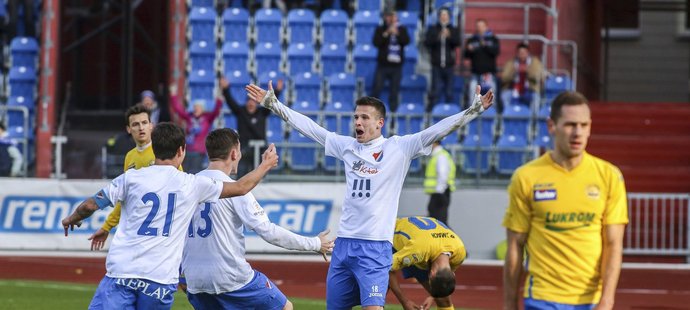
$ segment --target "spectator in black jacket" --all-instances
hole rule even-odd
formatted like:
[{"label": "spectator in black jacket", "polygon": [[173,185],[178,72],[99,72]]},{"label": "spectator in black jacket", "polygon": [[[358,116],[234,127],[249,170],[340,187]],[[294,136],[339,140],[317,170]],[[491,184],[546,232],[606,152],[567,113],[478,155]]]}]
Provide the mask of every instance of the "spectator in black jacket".
[{"label": "spectator in black jacket", "polygon": [[452,100],[453,82],[453,71],[455,64],[455,49],[460,45],[460,36],[458,28],[451,25],[451,16],[450,11],[446,8],[441,8],[438,12],[438,24],[428,27],[424,44],[427,48],[431,56],[432,74],[432,83],[430,101],[427,110],[430,111],[437,102],[449,102]]},{"label": "spectator in black jacket", "polygon": [[384,25],[378,27],[374,34],[373,41],[373,45],[378,48],[377,67],[375,75],[374,84],[371,96],[378,98],[384,86],[385,81],[388,80],[390,88],[389,103],[390,111],[396,112],[399,102],[399,92],[402,75],[402,68],[404,60],[404,47],[411,41],[406,28],[398,23],[396,12],[392,10],[389,10],[384,13]]},{"label": "spectator in black jacket", "polygon": [[[271,111],[261,106],[255,101],[247,96],[244,106],[239,105],[230,92],[230,84],[223,76],[220,80],[220,84],[225,101],[231,111],[237,118],[237,132],[238,132],[243,160],[240,160],[238,167],[238,178],[251,171],[254,167],[254,148],[249,145],[249,141],[256,140],[266,142],[266,120],[271,113]],[[278,97],[284,86],[283,79],[276,80],[275,92]],[[264,148],[261,151],[262,154]]]},{"label": "spectator in black jacket", "polygon": [[[489,28],[485,19],[477,19],[475,23],[476,28],[473,36],[468,39],[466,43],[465,57],[471,60],[471,69],[472,75],[468,89],[474,90],[478,82],[482,87],[482,94],[490,89],[494,89],[495,92],[500,91],[497,87],[495,74],[497,70],[496,60],[500,52],[499,40]],[[498,99],[497,111],[502,113],[502,102]],[[472,92],[468,91],[468,97],[475,94]],[[500,98],[500,93],[497,97]]]}]

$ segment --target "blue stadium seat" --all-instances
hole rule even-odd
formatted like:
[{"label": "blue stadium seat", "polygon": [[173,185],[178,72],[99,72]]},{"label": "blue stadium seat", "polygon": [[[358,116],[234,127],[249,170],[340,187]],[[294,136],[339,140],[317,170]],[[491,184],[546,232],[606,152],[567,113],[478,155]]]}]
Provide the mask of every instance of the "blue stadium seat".
[{"label": "blue stadium seat", "polygon": [[[229,128],[237,130],[238,126],[237,116],[234,114],[230,112],[223,112],[222,116],[223,120],[223,124],[224,128]],[[241,146],[244,147],[244,146],[245,145]]]},{"label": "blue stadium seat", "polygon": [[292,86],[293,93],[293,102],[310,101],[308,102],[319,103],[322,101],[321,91],[322,93],[322,82],[321,77],[317,75],[310,72],[305,72],[292,77],[293,88]]},{"label": "blue stadium seat", "polygon": [[223,72],[229,72],[237,70],[246,71],[248,70],[249,58],[249,45],[244,42],[233,41],[233,42],[225,42],[222,48],[223,66]]},{"label": "blue stadium seat", "polygon": [[572,87],[572,81],[568,75],[550,75],[546,78],[544,88],[545,96],[549,104],[556,96],[562,92],[570,90]]},{"label": "blue stadium seat", "polygon": [[204,41],[194,41],[190,43],[189,51],[189,55],[191,70],[198,70],[202,69],[204,70],[211,71],[215,70],[215,63],[216,49],[215,44],[210,44],[210,42]]},{"label": "blue stadium seat", "polygon": [[527,148],[527,141],[518,136],[510,135],[504,135],[497,141],[496,158],[496,166],[498,173],[511,175],[515,169],[524,164],[527,158],[527,152],[529,151]]},{"label": "blue stadium seat", "polygon": [[276,151],[279,157],[278,167],[274,168],[280,170],[284,165],[284,160],[283,147],[280,145],[285,142],[284,135],[282,120],[276,114],[272,114],[268,116],[266,122],[267,126],[266,133],[266,137],[267,143],[276,143]]},{"label": "blue stadium seat", "polygon": [[467,135],[479,135],[479,128],[481,128],[481,135],[485,138],[493,141],[493,137],[495,136],[496,120],[496,108],[490,108],[482,113],[478,118],[471,122],[467,124]]},{"label": "blue stadium seat", "polygon": [[29,68],[36,68],[37,64],[37,57],[39,48],[36,39],[31,37],[16,37],[11,41],[10,48],[10,54],[11,58],[10,65],[12,67],[19,67],[23,66]]},{"label": "blue stadium seat", "polygon": [[[353,132],[352,121],[352,114],[354,107],[352,103],[348,102],[333,102],[331,103],[327,103],[324,108],[324,120],[323,122],[324,126],[328,131],[347,136],[351,136]],[[324,156],[324,169],[328,171],[335,171],[339,166],[342,170],[343,168],[341,161],[331,156]]]},{"label": "blue stadium seat", "polygon": [[216,11],[211,7],[193,7],[190,13],[189,17],[190,41],[200,41],[215,42],[216,18]]},{"label": "blue stadium seat", "polygon": [[249,33],[249,22],[250,20],[248,11],[243,8],[228,8],[223,11],[222,19],[223,23],[223,36],[224,42],[231,42],[235,41],[248,43]]},{"label": "blue stadium seat", "polygon": [[408,11],[422,11],[422,0],[407,0],[405,9]]},{"label": "blue stadium seat", "polygon": [[368,44],[372,43],[375,30],[380,24],[381,18],[379,11],[358,11],[354,14],[353,21],[353,26],[354,44]]},{"label": "blue stadium seat", "polygon": [[409,44],[404,47],[405,53],[405,60],[403,64],[403,76],[415,74],[415,68],[417,63],[418,55],[418,51],[415,45]]},{"label": "blue stadium seat", "polygon": [[345,44],[348,39],[348,16],[346,12],[342,10],[329,9],[322,12],[320,17],[321,37],[321,41],[322,45],[333,43],[338,44]]},{"label": "blue stadium seat", "polygon": [[254,54],[255,70],[256,75],[259,75],[264,72],[279,70],[281,63],[281,55],[282,51],[280,45],[275,43],[265,42],[267,43],[258,44],[255,48]]},{"label": "blue stadium seat", "polygon": [[[395,124],[397,135],[407,135],[416,133],[424,129],[424,106],[418,103],[408,103],[400,105],[397,111]],[[412,173],[421,171],[422,166],[419,158],[412,160],[409,170]]]},{"label": "blue stadium seat", "polygon": [[276,87],[278,80],[282,80],[284,84],[283,89],[280,94],[278,98],[282,103],[287,103],[286,97],[287,99],[289,81],[288,77],[284,73],[277,71],[272,70],[270,71],[264,72],[259,75],[257,79],[259,86],[265,89],[268,89],[268,82],[271,81],[274,88]]},{"label": "blue stadium seat", "polygon": [[400,98],[401,102],[411,102],[418,103],[422,105],[424,104],[427,92],[427,83],[425,77],[421,75],[411,74],[412,75],[407,75],[404,74],[401,81],[400,94]]},{"label": "blue stadium seat", "polygon": [[463,166],[463,170],[468,173],[475,173],[478,171],[483,174],[490,172],[490,154],[492,141],[477,135],[473,135],[466,137],[462,144]]},{"label": "blue stadium seat", "polygon": [[314,72],[314,67],[315,53],[314,48],[312,44],[298,43],[293,43],[295,44],[290,44],[287,50],[287,57],[288,71],[290,75],[294,75],[305,72]]},{"label": "blue stadium seat", "polygon": [[434,9],[435,10],[437,10],[442,7],[450,8],[452,9],[455,5],[456,0],[435,0]]},{"label": "blue stadium seat", "polygon": [[[438,123],[441,120],[448,116],[456,114],[460,112],[460,106],[456,104],[444,103],[437,103],[433,108],[431,114],[432,120],[432,124]],[[454,131],[444,138],[444,143],[457,143],[458,139],[458,131]]]},{"label": "blue stadium seat", "polygon": [[366,89],[371,89],[373,86],[373,82],[377,65],[377,51],[376,47],[370,44],[361,44],[355,46],[353,52],[353,61],[355,76],[359,79],[363,79],[363,82]]},{"label": "blue stadium seat", "polygon": [[464,77],[460,75],[454,75],[453,78],[453,82],[452,101],[450,102],[459,104],[462,102],[463,98],[465,83]]},{"label": "blue stadium seat", "polygon": [[320,52],[320,62],[321,72],[322,76],[329,76],[335,73],[346,72],[347,56],[347,48],[345,44],[340,44],[330,43],[332,44],[323,45]]},{"label": "blue stadium seat", "polygon": [[292,129],[288,141],[290,144],[289,154],[290,162],[290,166],[293,170],[300,171],[311,171],[317,168],[317,148],[320,146],[315,142],[298,132],[296,129]]},{"label": "blue stadium seat", "polygon": [[11,67],[8,77],[9,92],[9,96],[16,97],[23,96],[28,102],[34,102],[36,94],[36,74],[33,68],[26,67]]},{"label": "blue stadium seat", "polygon": [[7,104],[7,106],[10,107],[14,106],[19,107],[26,107],[29,111],[33,111],[35,109],[35,105],[33,101],[29,101],[26,97],[22,96],[12,96],[8,99]]},{"label": "blue stadium seat", "polygon": [[226,72],[225,77],[228,81],[230,85],[230,92],[233,98],[240,104],[244,104],[245,100],[247,97],[247,92],[244,87],[252,82],[252,78],[247,71],[235,70],[236,71]]},{"label": "blue stadium seat", "polygon": [[299,43],[307,43],[312,44],[314,43],[315,23],[315,15],[311,10],[301,9],[294,9],[289,11],[287,19],[287,27],[289,42],[290,44]]},{"label": "blue stadium seat", "polygon": [[513,135],[525,140],[527,142],[530,131],[529,125],[531,118],[531,111],[529,108],[522,105],[509,105],[504,108],[503,117],[503,135]]},{"label": "blue stadium seat", "polygon": [[192,0],[191,2],[191,6],[194,7],[210,7],[208,8],[214,7],[214,0]]},{"label": "blue stadium seat", "polygon": [[280,10],[271,8],[267,9],[260,9],[256,11],[254,17],[256,40],[259,44],[268,42],[276,44],[280,43],[282,30],[282,15]]},{"label": "blue stadium seat", "polygon": [[342,73],[336,73],[328,77],[328,84],[329,102],[354,102],[356,99],[356,80],[353,74],[341,72]]},{"label": "blue stadium seat", "polygon": [[382,9],[382,5],[381,0],[356,0],[356,9],[359,11],[381,11]]},{"label": "blue stadium seat", "polygon": [[414,11],[410,12],[411,11],[399,11],[397,15],[398,15],[399,23],[404,26],[405,26],[407,30],[411,40],[409,45],[416,45],[417,41],[417,31],[419,20],[418,12]]},{"label": "blue stadium seat", "polygon": [[208,106],[213,104],[214,100],[214,91],[215,79],[213,71],[199,70],[189,72],[188,82],[189,84],[189,88],[190,102],[199,99],[205,100]]}]

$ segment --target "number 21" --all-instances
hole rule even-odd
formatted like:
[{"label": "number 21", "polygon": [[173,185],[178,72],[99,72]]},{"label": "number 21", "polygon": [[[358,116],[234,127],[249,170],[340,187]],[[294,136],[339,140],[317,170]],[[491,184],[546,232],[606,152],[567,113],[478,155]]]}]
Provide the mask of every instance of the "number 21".
[{"label": "number 21", "polygon": [[[149,236],[158,236],[158,228],[150,227],[151,223],[157,214],[160,206],[160,197],[156,193],[150,192],[141,197],[144,204],[152,203],[151,210],[145,219],[142,225],[137,232],[138,235]],[[176,199],[176,193],[168,193],[168,202],[162,234],[163,237],[168,237],[170,233],[170,228],[172,224]]]}]

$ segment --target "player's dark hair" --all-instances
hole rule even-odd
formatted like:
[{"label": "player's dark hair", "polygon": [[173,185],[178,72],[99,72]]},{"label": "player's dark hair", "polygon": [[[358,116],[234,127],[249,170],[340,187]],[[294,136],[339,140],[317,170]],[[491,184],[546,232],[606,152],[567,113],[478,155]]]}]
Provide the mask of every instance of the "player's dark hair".
[{"label": "player's dark hair", "polygon": [[572,91],[567,91],[558,95],[553,101],[551,105],[550,119],[555,123],[559,119],[562,113],[562,107],[565,105],[571,106],[580,105],[585,105],[589,108],[588,100],[581,93]]},{"label": "player's dark hair", "polygon": [[430,277],[430,293],[432,297],[436,298],[440,298],[450,296],[454,292],[455,288],[455,275],[453,271],[449,268],[444,268],[437,271],[434,277]]},{"label": "player's dark hair", "polygon": [[516,47],[516,51],[522,48],[524,48],[528,50],[529,52],[529,47],[527,43],[526,42],[523,42],[519,43]]},{"label": "player's dark hair", "polygon": [[376,111],[380,114],[380,118],[384,118],[385,120],[386,114],[386,108],[383,102],[377,98],[368,96],[365,96],[360,98],[355,102],[356,106],[370,106],[374,107]]},{"label": "player's dark hair", "polygon": [[239,134],[235,130],[228,128],[220,128],[212,131],[207,135],[205,143],[209,161],[222,160],[226,160],[229,156],[231,150],[239,144]]},{"label": "player's dark hair", "polygon": [[151,135],[152,141],[152,146],[155,157],[157,159],[165,160],[174,158],[177,152],[180,147],[185,148],[185,132],[181,127],[169,122],[163,122],[156,125],[153,130]]},{"label": "player's dark hair", "polygon": [[130,127],[129,126],[130,119],[129,121],[130,116],[135,115],[142,113],[146,113],[147,115],[148,120],[150,121],[151,115],[151,111],[144,106],[143,104],[139,103],[127,109],[127,110],[125,114],[125,120],[126,126]]}]

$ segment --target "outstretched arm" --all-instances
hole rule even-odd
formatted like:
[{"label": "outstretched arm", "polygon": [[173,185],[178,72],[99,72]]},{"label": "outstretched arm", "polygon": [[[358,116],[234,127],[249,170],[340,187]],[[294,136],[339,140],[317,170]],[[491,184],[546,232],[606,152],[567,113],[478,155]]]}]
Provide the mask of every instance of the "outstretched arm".
[{"label": "outstretched arm", "polygon": [[269,80],[269,89],[267,91],[254,84],[247,85],[246,89],[248,92],[249,96],[258,102],[264,107],[272,111],[291,126],[307,137],[320,144],[325,147],[326,136],[330,133],[324,128],[320,126],[310,118],[287,107],[280,102],[276,97],[273,90],[271,82]]},{"label": "outstretched arm", "polygon": [[465,125],[478,116],[492,105],[493,101],[493,90],[488,91],[484,96],[480,95],[481,86],[477,85],[476,92],[473,102],[469,108],[457,114],[447,117],[426,129],[418,133],[421,137],[422,143],[424,147],[430,146],[434,142],[439,140],[452,132]]},{"label": "outstretched arm", "polygon": [[67,217],[62,220],[62,224],[65,232],[65,236],[68,236],[68,230],[74,230],[74,226],[81,227],[81,221],[89,217],[96,211],[100,208],[92,196],[81,203],[70,216]]},{"label": "outstretched arm", "polygon": [[333,247],[333,241],[329,241],[325,239],[328,231],[323,232],[316,237],[307,237],[296,234],[288,230],[269,221],[256,226],[253,230],[263,239],[269,243],[290,250],[313,251],[324,253],[329,253]]},{"label": "outstretched arm", "polygon": [[274,144],[270,144],[267,150],[264,152],[261,164],[255,169],[235,182],[224,182],[220,197],[221,198],[227,198],[244,195],[250,192],[261,180],[268,172],[271,169],[277,166],[278,160],[278,156],[276,152]]}]

